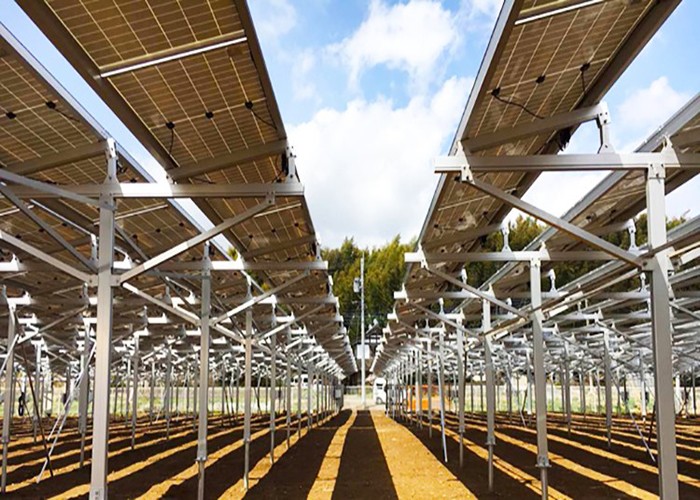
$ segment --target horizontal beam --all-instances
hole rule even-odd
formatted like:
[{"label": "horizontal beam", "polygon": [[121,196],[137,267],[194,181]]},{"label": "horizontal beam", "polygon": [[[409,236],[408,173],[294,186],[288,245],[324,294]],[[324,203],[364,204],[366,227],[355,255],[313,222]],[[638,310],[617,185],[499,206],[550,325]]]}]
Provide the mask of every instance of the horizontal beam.
[{"label": "horizontal beam", "polygon": [[170,178],[175,181],[192,178],[192,177],[230,168],[237,165],[254,161],[285,153],[288,146],[286,140],[280,140],[258,145],[246,149],[234,151],[230,153],[196,163],[182,166],[178,168],[167,171]]},{"label": "horizontal beam", "polygon": [[604,102],[593,106],[555,115],[498,131],[463,140],[462,144],[465,151],[472,153],[515,141],[519,139],[543,133],[550,133],[597,119],[599,115],[608,114],[608,108]]},{"label": "horizontal beam", "polygon": [[[162,198],[168,199],[187,198],[259,198],[271,195],[282,197],[300,197],[304,195],[304,185],[296,182],[284,183],[217,184],[172,184],[163,182],[157,183],[143,183],[98,184],[88,185],[56,186],[48,184],[52,189],[41,188],[34,186],[13,186],[12,191],[17,197],[25,199],[68,198],[83,202],[97,204],[95,200],[85,201],[86,197],[112,196],[116,199],[141,198],[155,199]],[[0,178],[5,178],[6,174],[0,168]],[[17,182],[9,178],[10,182]]]},{"label": "horizontal beam", "polygon": [[479,156],[469,155],[465,157],[455,156],[438,157],[434,159],[435,173],[454,173],[465,174],[468,170],[473,173],[506,172],[583,171],[636,170],[647,170],[651,164],[662,164],[667,168],[700,168],[700,154],[690,153],[676,153],[673,149],[656,153],[630,153],[624,154],[610,153],[588,154],[533,155],[529,156]]},{"label": "horizontal beam", "polygon": [[20,175],[30,175],[54,168],[74,163],[98,156],[104,156],[105,146],[104,141],[100,141],[73,148],[53,154],[26,161],[11,164],[6,166],[6,169],[13,173]]},{"label": "horizontal beam", "polygon": [[503,251],[501,252],[468,252],[446,253],[433,253],[409,252],[405,253],[405,263],[421,263],[424,258],[427,263],[455,263],[478,262],[508,262],[512,261],[523,262],[528,262],[535,258],[544,261],[607,261],[615,259],[606,252],[598,251],[566,251],[560,252],[538,251]]}]

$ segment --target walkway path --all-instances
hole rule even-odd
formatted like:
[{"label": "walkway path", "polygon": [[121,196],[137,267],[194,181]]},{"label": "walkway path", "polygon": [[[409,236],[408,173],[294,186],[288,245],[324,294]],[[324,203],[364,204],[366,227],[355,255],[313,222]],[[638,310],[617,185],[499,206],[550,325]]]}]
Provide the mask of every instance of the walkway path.
[{"label": "walkway path", "polygon": [[388,418],[380,411],[347,410],[318,429],[312,431],[289,450],[249,492],[248,498],[268,498],[273,497],[327,499],[370,498],[392,499],[401,498],[474,498],[470,491],[444,466],[433,455],[408,429]]}]

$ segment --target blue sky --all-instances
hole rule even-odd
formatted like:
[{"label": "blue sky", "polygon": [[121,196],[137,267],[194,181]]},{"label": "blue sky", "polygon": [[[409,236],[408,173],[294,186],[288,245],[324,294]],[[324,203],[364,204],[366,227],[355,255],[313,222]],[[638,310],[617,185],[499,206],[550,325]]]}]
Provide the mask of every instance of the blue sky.
[{"label": "blue sky", "polygon": [[[277,99],[295,152],[314,222],[323,244],[338,245],[346,235],[363,245],[378,245],[399,233],[405,240],[419,233],[438,179],[431,171],[431,158],[445,152],[453,136],[492,29],[501,0],[250,0],[249,2]],[[697,57],[697,21],[700,17],[700,1],[685,0],[606,97],[613,120],[613,139],[618,150],[631,150],[700,88],[700,67],[690,62]],[[155,169],[154,162],[12,2],[0,0],[0,22],[4,23],[137,159]],[[558,215],[564,212],[602,177],[598,174],[555,174],[542,176],[525,198]],[[669,215],[700,215],[700,183],[692,182],[668,198]],[[570,151],[595,152],[596,130],[583,126],[571,142]]]}]

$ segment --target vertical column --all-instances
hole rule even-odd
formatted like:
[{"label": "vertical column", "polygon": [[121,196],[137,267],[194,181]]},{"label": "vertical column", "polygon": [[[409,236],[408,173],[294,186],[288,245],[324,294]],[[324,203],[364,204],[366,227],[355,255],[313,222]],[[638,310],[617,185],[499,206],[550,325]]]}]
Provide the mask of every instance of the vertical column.
[{"label": "vertical column", "polygon": [[250,307],[246,311],[245,328],[245,340],[244,344],[245,352],[244,381],[244,443],[245,447],[244,454],[244,487],[247,492],[249,483],[248,473],[249,475],[249,460],[251,433],[251,406],[252,400],[251,396],[252,374],[252,342],[253,338],[252,321],[252,310]]},{"label": "vertical column", "polygon": [[428,416],[428,427],[429,437],[432,438],[432,420],[433,416],[432,401],[433,400],[432,395],[433,388],[432,383],[433,378],[432,371],[433,367],[432,360],[432,334],[428,331],[427,354],[428,352],[427,361],[427,378]]},{"label": "vertical column", "polygon": [[132,412],[131,429],[131,448],[133,451],[135,444],[135,433],[137,416],[138,406],[138,384],[139,362],[139,337],[138,333],[134,333],[134,352],[132,364],[133,376]]},{"label": "vertical column", "polygon": [[[286,379],[285,383],[286,387],[286,396],[285,400],[286,410],[286,434],[287,450],[290,446],[291,422],[291,413],[292,409],[291,402],[291,363],[290,354],[287,354],[286,361]],[[290,329],[287,327],[287,344],[291,344],[291,338]]]},{"label": "vertical column", "polygon": [[[116,205],[113,196],[102,194],[100,198],[98,265],[97,316],[95,357],[94,408],[92,447],[90,499],[107,499],[107,465],[109,413],[109,402],[112,324],[112,275],[114,244],[114,230]],[[109,138],[106,142],[106,162],[107,170],[106,185],[118,182],[116,174],[117,170],[117,155],[115,142]]]},{"label": "vertical column", "polygon": [[301,430],[302,426],[301,421],[302,395],[302,363],[300,355],[297,361],[298,374],[297,389],[297,427],[298,437],[301,437]]},{"label": "vertical column", "polygon": [[[274,463],[275,431],[276,407],[275,409],[276,398],[276,334],[270,338],[271,357],[270,378],[270,402],[269,406],[270,418],[270,460],[273,465]],[[276,327],[275,312],[273,306],[273,327]]]},{"label": "vertical column", "polygon": [[[79,417],[80,447],[80,467],[84,467],[85,445],[85,440],[87,428],[88,401],[89,397],[89,354],[91,350],[90,328],[85,320],[83,349],[81,355],[82,376],[80,380],[79,393]],[[70,400],[68,394],[66,401]]]},{"label": "vertical column", "polygon": [[530,261],[531,303],[533,309],[532,320],[534,361],[537,446],[538,451],[537,462],[537,467],[540,468],[542,488],[542,499],[548,498],[547,470],[550,465],[548,458],[546,388],[546,375],[544,363],[544,344],[542,326],[542,314],[540,308],[542,304],[541,289],[541,264],[538,258]]},{"label": "vertical column", "polygon": [[164,397],[164,409],[166,424],[166,439],[169,439],[169,434],[171,419],[171,405],[172,393],[171,389],[172,377],[172,348],[169,343],[167,347],[165,380]]},{"label": "vertical column", "polygon": [[362,349],[361,358],[361,392],[362,408],[366,410],[366,378],[365,343],[365,301],[364,278],[364,253],[363,253],[360,261],[361,287],[361,351]]},{"label": "vertical column", "polygon": [[464,369],[464,333],[461,327],[461,320],[458,320],[457,337],[457,355],[458,396],[458,409],[459,436],[460,440],[459,455],[459,463],[460,467],[463,467],[463,462],[464,440],[463,440],[465,424],[464,410],[465,404],[465,392]]},{"label": "vertical column", "polygon": [[639,370],[640,392],[640,404],[641,414],[643,421],[646,421],[646,408],[647,404],[646,397],[646,385],[645,380],[644,369],[643,354],[640,348],[638,355],[639,363]]},{"label": "vertical column", "polygon": [[[675,407],[672,388],[673,380],[671,322],[669,302],[670,298],[668,278],[668,249],[657,253],[646,262],[651,271],[652,340],[654,364],[657,423],[657,442],[659,477],[659,491],[661,498],[665,500],[679,498],[675,433]],[[666,227],[665,194],[665,168],[663,164],[652,164],[648,168],[646,186],[648,243],[652,250],[665,244],[667,240]]]},{"label": "vertical column", "polygon": [[310,430],[313,424],[312,403],[312,383],[314,374],[312,362],[310,360],[307,364],[307,429]]},{"label": "vertical column", "polygon": [[154,400],[155,396],[154,392],[155,388],[155,354],[151,360],[151,375],[150,379],[149,410],[149,423],[151,424],[153,423],[154,409]]},{"label": "vertical column", "polygon": [[438,369],[438,384],[440,403],[440,412],[441,434],[444,459],[445,463],[448,462],[446,445],[445,426],[445,409],[444,386],[444,326],[441,326],[439,332],[439,353],[438,360],[439,364]]},{"label": "vertical column", "polygon": [[[13,414],[14,394],[14,351],[16,327],[15,306],[8,303],[8,320],[7,343],[8,349],[7,354],[4,396],[2,434],[2,471],[0,487],[0,492],[4,494],[6,490],[8,449],[10,438],[11,423]],[[4,295],[4,286],[3,288],[3,297]]]},{"label": "vertical column", "polygon": [[208,393],[209,371],[209,347],[211,304],[211,262],[209,256],[209,244],[205,244],[202,261],[201,309],[200,340],[200,402],[198,420],[198,437],[196,462],[198,467],[198,500],[204,499],[205,471],[208,452],[207,447],[208,415]]},{"label": "vertical column", "polygon": [[422,344],[419,344],[419,348],[417,352],[417,394],[418,408],[417,406],[419,427],[422,428],[423,426],[423,413],[422,402],[423,398],[422,377]]},{"label": "vertical column", "polygon": [[570,376],[568,354],[568,350],[565,344],[564,349],[565,356],[564,359],[564,390],[566,413],[567,431],[570,436],[571,430],[572,413],[571,404],[571,399]]},{"label": "vertical column", "polygon": [[608,450],[611,448],[611,436],[612,414],[612,377],[609,341],[609,334],[606,329],[604,332],[604,367],[605,389],[605,405],[606,421],[607,443]]},{"label": "vertical column", "polygon": [[486,300],[482,300],[482,327],[483,343],[485,355],[486,389],[487,431],[487,439],[486,444],[488,448],[488,477],[489,491],[493,491],[494,484],[493,463],[493,448],[496,444],[495,433],[495,396],[494,369],[492,357],[492,349],[491,338],[485,335],[491,328],[491,306],[490,302]]}]

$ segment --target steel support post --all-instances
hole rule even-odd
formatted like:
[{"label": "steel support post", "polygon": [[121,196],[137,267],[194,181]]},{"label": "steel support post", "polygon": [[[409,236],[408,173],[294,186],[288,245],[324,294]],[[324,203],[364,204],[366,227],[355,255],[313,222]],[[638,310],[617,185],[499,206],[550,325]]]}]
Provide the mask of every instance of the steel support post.
[{"label": "steel support post", "polygon": [[[496,443],[495,434],[495,399],[494,368],[492,356],[492,346],[490,337],[485,337],[483,343],[485,355],[486,395],[487,431],[487,438],[486,445],[488,449],[488,478],[489,492],[493,491],[494,485],[493,460],[493,449]],[[486,300],[482,300],[482,329],[485,333],[491,329],[491,303]]]},{"label": "steel support post", "polygon": [[200,381],[200,401],[198,421],[198,437],[196,462],[198,469],[198,500],[204,500],[205,471],[207,458],[208,402],[210,321],[211,311],[211,262],[209,256],[209,247],[207,243],[204,247],[204,254],[202,260],[201,310],[200,341],[200,371],[199,375]]},{"label": "steel support post", "polygon": [[363,409],[367,409],[366,398],[366,377],[365,344],[365,300],[364,277],[364,252],[361,257],[360,265],[361,297],[361,319],[360,317],[361,325],[361,351],[362,349],[361,358],[361,400]]},{"label": "steel support post", "polygon": [[691,369],[692,385],[692,395],[693,415],[697,417],[696,386],[696,374],[695,370],[696,368],[694,365]]},{"label": "steel support post", "polygon": [[[89,392],[89,356],[92,346],[91,347],[90,331],[86,324],[83,348],[81,355],[81,364],[83,373],[79,387],[79,415],[80,449],[80,457],[79,461],[81,469],[84,465],[85,451],[85,442],[87,427],[88,404]],[[69,400],[67,394],[67,401]]]},{"label": "steel support post", "polygon": [[153,357],[151,361],[151,374],[150,378],[149,399],[149,423],[152,424],[154,415],[154,402],[155,396],[154,392],[155,388],[155,357]]},{"label": "steel support post", "polygon": [[440,412],[441,434],[443,452],[445,464],[448,462],[445,429],[445,408],[444,385],[444,328],[441,328],[439,332],[439,349],[438,364],[439,362],[438,371],[438,384],[440,403]]},{"label": "steel support post", "polygon": [[[100,199],[99,226],[97,312],[96,341],[95,354],[94,409],[92,447],[90,499],[106,499],[108,494],[107,483],[108,468],[109,402],[112,332],[112,290],[115,216],[116,208],[114,197],[109,194],[101,194]],[[106,153],[107,175],[105,184],[117,184],[117,159],[116,144],[109,138],[106,142]]]},{"label": "steel support post", "polygon": [[605,413],[607,444],[609,450],[611,447],[611,437],[612,415],[612,376],[610,352],[609,339],[609,334],[606,329],[604,332],[604,370],[605,392]]},{"label": "steel support post", "polygon": [[251,406],[252,400],[251,396],[252,374],[252,346],[253,338],[252,315],[252,311],[250,308],[246,310],[245,323],[245,338],[244,342],[245,354],[244,379],[244,476],[244,488],[247,492],[249,485],[249,470],[251,431]]},{"label": "steel support post", "polygon": [[[287,355],[286,362],[286,381],[285,379],[286,393],[285,403],[286,409],[286,436],[287,450],[290,446],[291,422],[291,413],[292,409],[291,402],[291,385],[292,381],[291,372],[291,360],[289,355]],[[291,338],[290,329],[287,329],[287,344],[290,344]]]},{"label": "steel support post", "polygon": [[166,424],[166,439],[169,439],[169,435],[171,419],[171,408],[172,392],[171,388],[172,384],[172,347],[168,344],[166,359],[165,388],[164,386],[164,409]]},{"label": "steel support post", "polygon": [[[659,495],[664,500],[678,499],[679,494],[677,460],[675,434],[675,407],[672,388],[673,382],[673,361],[668,270],[668,249],[655,254],[648,262],[651,269],[651,280],[652,340],[654,364],[657,430],[657,445],[659,476]],[[652,250],[667,243],[665,197],[665,168],[663,164],[651,164],[647,172],[646,188],[648,243]]]},{"label": "steel support post", "polygon": [[548,469],[550,465],[548,456],[547,427],[546,378],[544,359],[544,344],[542,324],[543,319],[540,308],[542,304],[541,285],[541,264],[539,259],[533,259],[530,263],[531,306],[535,310],[531,315],[532,320],[535,385],[535,394],[537,441],[537,467],[540,468],[542,493],[543,500],[548,498]]},{"label": "steel support post", "polygon": [[124,401],[123,414],[125,421],[125,426],[128,421],[129,416],[131,391],[131,387],[132,361],[129,356],[126,361],[127,366],[125,378],[126,384],[124,394]]},{"label": "steel support post", "polygon": [[564,394],[565,398],[564,400],[566,411],[567,432],[570,436],[571,431],[572,413],[571,402],[571,398],[570,375],[569,368],[568,351],[565,344],[564,349],[565,356],[563,365],[564,369]]},{"label": "steel support post", "polygon": [[640,350],[638,354],[639,364],[640,395],[640,405],[642,420],[646,422],[646,408],[647,404],[646,397],[646,388],[644,368],[644,364],[642,351]]},{"label": "steel support post", "polygon": [[459,462],[460,468],[463,467],[464,439],[465,417],[464,413],[465,407],[464,354],[464,332],[461,326],[461,320],[457,322],[460,327],[456,329],[457,339],[457,357],[458,364],[457,368],[458,376],[458,406],[459,436],[460,440],[459,455]]},{"label": "steel support post", "polygon": [[433,385],[432,387],[433,376],[432,372],[433,368],[432,351],[432,335],[429,334],[427,345],[427,381],[428,403],[428,426],[429,438],[432,438],[432,422],[433,418],[432,397]]},{"label": "steel support post", "polygon": [[[271,360],[270,371],[270,397],[269,404],[270,420],[269,424],[270,430],[270,464],[274,464],[275,431],[276,405],[276,338],[276,334],[270,337]],[[275,314],[273,308],[273,322],[272,327],[276,326],[275,321]]]},{"label": "steel support post", "polygon": [[586,417],[586,395],[585,376],[583,372],[579,366],[579,387],[580,391],[581,411],[584,421]]},{"label": "steel support post", "polygon": [[297,364],[298,373],[297,390],[297,427],[298,437],[301,437],[302,419],[301,421],[302,398],[302,364],[301,357],[298,357]]},{"label": "steel support post", "polygon": [[14,352],[16,328],[15,306],[8,303],[8,319],[7,342],[8,349],[7,353],[4,395],[2,432],[2,471],[0,485],[0,493],[5,494],[6,490],[8,449],[9,445],[14,402]]},{"label": "steel support post", "polygon": [[41,343],[38,342],[34,344],[35,348],[35,374],[34,379],[36,382],[36,392],[33,398],[33,403],[35,407],[33,414],[33,425],[34,439],[36,442],[36,436],[39,425],[39,418],[42,413],[41,402],[41,380],[42,376],[41,363]]},{"label": "steel support post", "polygon": [[139,336],[136,332],[134,335],[134,352],[132,364],[133,385],[132,404],[131,427],[131,448],[133,451],[135,444],[135,435],[138,407],[138,385],[139,363]]},{"label": "steel support post", "polygon": [[417,406],[419,427],[422,428],[423,426],[423,410],[422,406],[423,394],[422,382],[423,384],[422,375],[422,346],[417,351],[417,392],[418,408]]},{"label": "steel support post", "polygon": [[310,430],[313,424],[312,403],[312,383],[314,374],[312,362],[310,360],[307,364],[307,429]]}]

